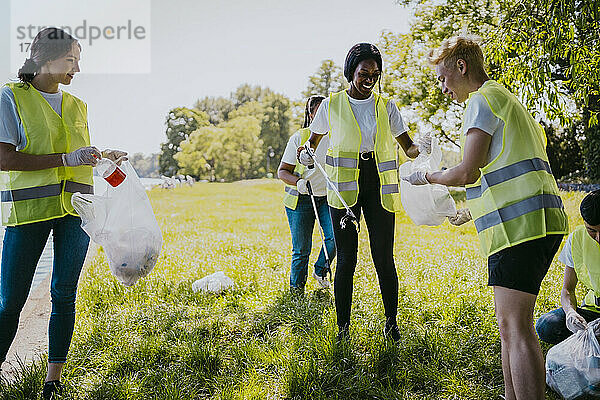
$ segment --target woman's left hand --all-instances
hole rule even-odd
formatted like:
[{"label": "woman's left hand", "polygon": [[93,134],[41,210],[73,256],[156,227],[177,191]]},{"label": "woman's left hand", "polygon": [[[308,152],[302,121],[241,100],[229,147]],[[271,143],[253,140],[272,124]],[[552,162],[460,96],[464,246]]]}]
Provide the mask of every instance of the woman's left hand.
[{"label": "woman's left hand", "polygon": [[105,149],[102,153],[102,158],[107,158],[114,162],[118,165],[120,165],[122,161],[126,161],[128,157],[126,157],[128,153],[123,151],[117,150]]}]

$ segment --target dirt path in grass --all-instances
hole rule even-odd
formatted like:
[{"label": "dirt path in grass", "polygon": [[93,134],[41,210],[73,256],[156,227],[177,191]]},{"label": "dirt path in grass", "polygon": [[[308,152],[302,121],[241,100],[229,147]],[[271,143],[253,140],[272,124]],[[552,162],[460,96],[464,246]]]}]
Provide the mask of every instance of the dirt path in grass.
[{"label": "dirt path in grass", "polygon": [[[11,379],[14,375],[15,369],[19,369],[19,363],[28,364],[35,360],[37,357],[47,351],[48,341],[48,325],[51,309],[50,288],[51,274],[47,274],[49,275],[31,292],[21,313],[17,334],[7,355],[6,361],[2,366],[2,376]],[[85,267],[97,252],[98,248],[95,244],[90,243],[84,266]]]},{"label": "dirt path in grass", "polygon": [[2,366],[4,376],[8,378],[12,377],[15,368],[19,368],[19,360],[25,364],[29,364],[40,354],[46,351],[48,339],[47,331],[51,308],[50,295],[49,291],[51,275],[49,274],[34,290],[30,295],[21,314],[17,334],[7,355],[6,361]]}]

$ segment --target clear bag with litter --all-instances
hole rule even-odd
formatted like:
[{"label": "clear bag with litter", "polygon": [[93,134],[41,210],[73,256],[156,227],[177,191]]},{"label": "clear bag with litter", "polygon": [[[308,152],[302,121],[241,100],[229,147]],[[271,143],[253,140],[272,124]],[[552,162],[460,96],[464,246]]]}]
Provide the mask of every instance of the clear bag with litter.
[{"label": "clear bag with litter", "polygon": [[126,176],[124,181],[114,188],[108,184],[103,196],[77,193],[72,196],[72,202],[73,206],[82,219],[82,228],[96,244],[102,246],[107,257],[110,269],[113,275],[126,286],[134,285],[140,278],[147,276],[156,264],[162,245],[162,235],[146,192],[138,176],[129,162],[125,160],[120,167]]},{"label": "clear bag with litter", "polygon": [[[446,186],[437,184],[419,185],[413,185],[402,179],[400,185],[401,202],[405,211],[413,223],[417,225],[423,225],[436,226],[442,224],[447,217],[454,217],[456,214],[456,205]],[[432,138],[431,150],[431,154],[421,154],[413,160],[405,162],[399,167],[399,176],[408,176],[417,171],[434,171],[438,170],[441,162],[442,154],[441,149],[436,138]]]},{"label": "clear bag with litter", "polygon": [[548,352],[546,358],[546,381],[547,385],[567,400],[575,399],[585,395],[592,396],[596,398],[600,396],[600,346],[595,331],[600,330],[600,318],[588,323],[587,329],[579,331],[553,347]]}]

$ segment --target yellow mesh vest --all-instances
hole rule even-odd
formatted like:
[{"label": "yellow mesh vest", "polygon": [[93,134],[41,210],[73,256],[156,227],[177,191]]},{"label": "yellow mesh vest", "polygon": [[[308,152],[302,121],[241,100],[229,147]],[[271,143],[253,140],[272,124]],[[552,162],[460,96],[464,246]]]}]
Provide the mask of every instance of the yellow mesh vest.
[{"label": "yellow mesh vest", "polygon": [[[68,214],[77,215],[71,204],[72,193],[93,193],[93,184],[92,167],[88,166],[79,167],[59,167],[36,171],[4,171],[0,173],[1,209],[3,226],[11,226],[42,221],[64,216]],[[62,102],[62,117],[57,114],[37,90],[32,86],[26,87],[19,83],[6,84],[13,92],[17,110],[27,138],[27,146],[20,152],[38,155],[69,152],[90,144],[87,122],[87,108],[84,102],[64,91]]]},{"label": "yellow mesh vest", "polygon": [[[329,177],[343,198],[350,207],[356,204],[358,196],[359,154],[361,142],[361,132],[350,105],[346,90],[330,95],[329,106],[329,132],[330,144],[326,159],[326,170]],[[388,99],[374,93],[377,110],[377,130],[375,138],[375,155],[380,181],[380,191],[382,206],[390,212],[397,212],[401,209],[398,185],[398,169],[396,145],[396,141],[391,132],[387,110]],[[339,209],[345,208],[334,192],[328,186],[328,205]]]},{"label": "yellow mesh vest", "polygon": [[596,312],[600,312],[600,245],[593,239],[589,236],[584,225],[577,227],[574,231],[572,236],[571,249],[575,269],[578,279],[588,290],[584,300],[584,307]]},{"label": "yellow mesh vest", "polygon": [[[485,82],[477,92],[483,95],[495,115],[504,122],[503,145],[501,152],[496,158],[480,170],[481,175],[476,183],[466,186],[467,205],[473,218],[480,241],[482,254],[487,257],[505,248],[551,234],[568,234],[568,222],[555,180],[552,174],[545,149],[546,139],[544,131],[513,94],[497,82],[490,80]],[[462,132],[461,139],[463,150],[466,132]]]},{"label": "yellow mesh vest", "polygon": [[[285,188],[285,192],[283,200],[284,205],[288,208],[295,210],[297,205],[299,193],[298,192],[296,186],[286,184]],[[311,133],[309,128],[303,128],[299,130],[301,138],[301,146],[309,139]],[[305,166],[298,162],[297,161],[293,174],[301,178],[305,170]]]}]

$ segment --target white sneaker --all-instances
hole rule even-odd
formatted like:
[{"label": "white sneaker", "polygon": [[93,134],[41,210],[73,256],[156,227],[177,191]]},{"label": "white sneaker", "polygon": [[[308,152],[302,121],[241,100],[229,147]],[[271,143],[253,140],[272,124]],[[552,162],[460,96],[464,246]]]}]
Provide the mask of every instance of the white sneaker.
[{"label": "white sneaker", "polygon": [[319,284],[320,288],[325,289],[329,289],[331,285],[329,280],[327,276],[323,277],[319,276],[314,272],[313,271],[313,276]]}]

